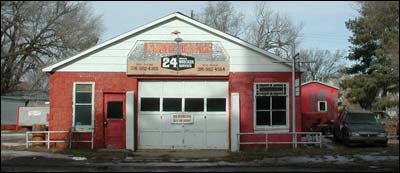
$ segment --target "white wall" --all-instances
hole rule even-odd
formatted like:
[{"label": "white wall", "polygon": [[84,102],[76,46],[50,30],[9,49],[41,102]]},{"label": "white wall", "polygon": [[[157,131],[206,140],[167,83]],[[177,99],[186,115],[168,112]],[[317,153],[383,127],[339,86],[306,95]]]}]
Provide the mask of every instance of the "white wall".
[{"label": "white wall", "polygon": [[60,69],[57,71],[71,72],[75,71],[106,72],[126,72],[127,68],[127,56],[138,40],[161,40],[172,41],[177,37],[170,33],[176,30],[181,32],[180,37],[185,41],[217,41],[221,42],[230,59],[230,72],[290,72],[290,67],[277,63],[272,63],[274,59],[266,57],[259,53],[220,37],[195,26],[178,19],[174,19],[166,23],[157,26],[149,30],[132,36],[119,43],[109,46],[106,48],[90,55],[88,57],[84,57],[74,63]]}]

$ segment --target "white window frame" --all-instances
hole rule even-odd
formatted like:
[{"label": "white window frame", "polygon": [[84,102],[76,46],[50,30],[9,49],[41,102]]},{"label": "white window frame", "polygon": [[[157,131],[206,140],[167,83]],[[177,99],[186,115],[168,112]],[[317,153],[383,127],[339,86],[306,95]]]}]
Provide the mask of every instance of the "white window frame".
[{"label": "white window frame", "polygon": [[[318,103],[318,112],[327,112],[327,101],[318,101],[317,105]],[[320,107],[320,103],[325,103],[325,110],[321,110]]]},{"label": "white window frame", "polygon": [[[73,85],[73,96],[72,100],[73,104],[72,105],[73,109],[72,126],[73,127],[77,129],[75,130],[83,129],[81,130],[89,129],[93,129],[94,127],[94,115],[95,95],[95,82],[74,82]],[[76,90],[76,85],[80,85],[78,84],[91,84],[92,86],[92,101],[91,106],[92,104],[91,115],[91,125],[75,125],[75,110],[76,102],[75,104]],[[90,105],[88,104],[77,104],[80,105]]]},{"label": "white window frame", "polygon": [[[287,82],[254,82],[253,85],[253,126],[255,131],[265,131],[284,132],[289,132],[289,111],[290,113],[289,106],[289,99],[290,95],[289,90],[289,83]],[[257,125],[256,122],[256,110],[257,112],[256,107],[257,85],[259,85],[260,84],[282,84],[286,85],[286,89],[285,93],[286,99],[286,125],[276,125],[272,126],[266,125]]]}]

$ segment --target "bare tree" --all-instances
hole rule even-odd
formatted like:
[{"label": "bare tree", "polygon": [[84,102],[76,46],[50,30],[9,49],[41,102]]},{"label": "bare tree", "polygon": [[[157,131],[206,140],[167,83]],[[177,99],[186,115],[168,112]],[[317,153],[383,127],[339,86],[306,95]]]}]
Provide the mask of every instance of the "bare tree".
[{"label": "bare tree", "polygon": [[[83,2],[53,1],[46,2],[44,1],[1,1],[1,93],[14,89],[28,71],[40,73],[40,69],[52,62],[68,57],[92,46],[96,44],[102,29],[102,25],[100,16],[93,16],[87,4]],[[38,75],[38,80],[44,75]]]},{"label": "bare tree", "polygon": [[251,43],[260,48],[264,49],[281,57],[287,58],[291,57],[294,51],[295,47],[299,45],[299,34],[303,28],[303,24],[295,25],[289,17],[285,14],[273,11],[266,2],[257,2],[254,10],[255,14],[255,21],[251,22],[248,28],[246,40]]},{"label": "bare tree", "polygon": [[321,50],[316,48],[314,49],[309,49],[300,51],[300,57],[299,55],[300,60],[305,61],[312,61],[315,63],[305,63],[301,65],[306,71],[302,74],[302,78],[303,82],[314,80],[325,82],[328,82],[328,80],[338,78],[340,74],[340,70],[344,68],[344,64],[343,60],[345,55],[345,51],[341,50],[337,50],[333,53],[328,50]]},{"label": "bare tree", "polygon": [[[209,26],[219,30],[226,33],[230,34],[234,36],[240,36],[244,31],[244,14],[240,12],[236,12],[231,2],[227,1],[209,1],[201,14],[195,16],[196,19],[204,23]],[[194,16],[194,14],[191,15]]]}]

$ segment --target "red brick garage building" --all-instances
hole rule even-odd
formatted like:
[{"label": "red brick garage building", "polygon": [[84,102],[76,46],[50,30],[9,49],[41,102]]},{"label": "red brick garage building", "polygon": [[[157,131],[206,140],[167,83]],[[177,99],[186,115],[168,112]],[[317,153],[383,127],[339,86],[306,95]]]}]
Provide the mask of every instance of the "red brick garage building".
[{"label": "red brick garage building", "polygon": [[[50,74],[50,101],[49,130],[94,130],[94,148],[161,149],[225,149],[237,150],[237,132],[292,132],[292,122],[292,92],[291,67],[284,63],[273,63],[282,59],[239,39],[198,22],[180,13],[174,13],[95,46],[72,57],[48,67],[42,70]],[[297,102],[296,115],[296,132],[301,130],[300,98],[296,97]],[[244,136],[240,140],[263,141],[265,136]],[[291,140],[290,136],[279,135],[271,137],[271,140]],[[296,80],[301,78],[298,72]],[[56,146],[64,146],[61,142]]]}]

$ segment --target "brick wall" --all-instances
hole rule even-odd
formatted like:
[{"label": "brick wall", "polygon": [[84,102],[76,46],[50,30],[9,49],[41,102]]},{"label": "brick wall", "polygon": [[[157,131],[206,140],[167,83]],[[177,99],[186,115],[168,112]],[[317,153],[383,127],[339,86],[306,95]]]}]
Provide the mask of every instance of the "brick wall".
[{"label": "brick wall", "polygon": [[[127,77],[126,73],[111,73],[107,72],[101,73],[79,72],[81,73],[63,72],[56,72],[50,75],[50,88],[49,92],[50,102],[49,127],[49,131],[68,131],[72,126],[73,110],[72,106],[73,90],[73,82],[95,82],[94,115],[94,127],[95,129],[94,148],[100,148],[104,146],[104,135],[103,122],[104,118],[103,113],[103,93],[108,92],[116,92],[137,91],[137,80],[132,78]],[[54,135],[53,139],[67,138],[67,134],[61,134],[59,135]],[[62,143],[57,143],[57,146],[64,147],[66,146]]]},{"label": "brick wall", "polygon": [[[291,72],[260,73],[256,72],[254,73],[230,73],[229,80],[229,85],[230,93],[234,92],[238,92],[240,95],[240,132],[254,132],[254,97],[253,92],[254,82],[284,82],[288,83],[289,95],[289,132],[292,132],[292,94],[292,83]],[[301,131],[301,103],[300,97],[296,97],[296,131]],[[248,136],[244,135],[241,139],[242,142],[249,141],[255,142],[256,141],[265,142],[265,135],[260,135]],[[269,141],[291,141],[291,137],[286,135],[272,135],[269,139]],[[254,147],[255,145],[248,146],[243,144],[241,147]],[[299,78],[299,73],[296,74],[296,79]],[[258,145],[264,147],[266,145]]]}]

